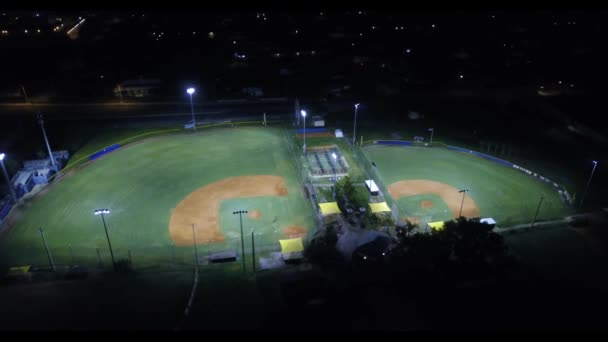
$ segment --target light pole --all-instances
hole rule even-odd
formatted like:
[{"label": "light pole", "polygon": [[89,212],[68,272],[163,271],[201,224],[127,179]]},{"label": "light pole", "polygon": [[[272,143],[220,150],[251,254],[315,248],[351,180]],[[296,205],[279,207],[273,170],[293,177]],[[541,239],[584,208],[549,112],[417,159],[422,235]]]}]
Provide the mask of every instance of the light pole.
[{"label": "light pole", "polygon": [[461,189],[463,190],[459,190],[458,192],[463,194],[463,196],[462,198],[460,210],[459,217],[462,217],[462,212],[463,206],[465,195],[469,190],[467,189]]},{"label": "light pole", "polygon": [[13,203],[17,203],[17,200],[16,195],[11,182],[3,161],[5,157],[5,153],[0,153],[0,164],[1,166],[10,192]]},{"label": "light pole", "polygon": [[355,147],[356,137],[356,122],[357,118],[358,106],[361,104],[359,103],[358,103],[354,105],[355,109],[354,114],[354,119],[353,136],[353,148]]},{"label": "light pole", "polygon": [[192,224],[193,242],[194,249],[195,255],[195,265],[198,269],[198,263],[199,259],[197,249],[196,243],[197,245],[196,239],[195,228],[195,224]]},{"label": "light pole", "polygon": [[579,208],[582,207],[584,199],[588,190],[590,184],[595,171],[597,165],[597,161],[593,160],[594,165],[592,169],[592,171],[589,178],[582,196],[581,197],[580,205]]},{"label": "light pole", "polygon": [[103,224],[107,239],[111,256],[113,267],[116,272],[116,266],[113,253],[112,247],[110,241],[110,240],[105,221],[104,215],[110,213],[110,209],[96,209],[94,212],[95,215],[101,215]]},{"label": "light pole", "polygon": [[47,254],[47,256],[51,265],[53,272],[55,272],[55,265],[52,258],[50,251],[43,232],[43,230],[40,226],[39,231],[40,231]]},{"label": "light pole", "polygon": [[538,207],[532,223],[530,227],[530,229],[532,228],[537,218],[537,216],[541,207],[542,202],[543,200],[543,196],[541,195]]},{"label": "light pole", "polygon": [[242,220],[242,214],[246,214],[249,212],[247,211],[239,210],[241,211],[235,211],[234,210],[233,215],[237,215],[238,213],[240,220],[240,229],[241,233],[242,249],[242,259],[243,269],[243,273],[245,273],[245,262],[244,243],[243,231]]},{"label": "light pole", "polygon": [[45,131],[43,118],[41,114],[38,114],[38,123],[40,124],[45,142],[49,153],[49,157],[51,161],[51,163],[56,172],[58,172],[59,171],[56,165],[54,156],[52,155],[52,151]]},{"label": "light pole", "polygon": [[334,199],[336,199],[336,190],[337,180],[336,169],[336,165],[337,155],[334,153],[332,153],[333,163],[334,176],[334,180],[333,195]]},{"label": "light pole", "polygon": [[195,94],[195,88],[189,88],[188,87],[187,92],[190,96],[191,110],[193,126],[194,131],[196,129],[196,125],[195,118],[193,110],[193,101],[192,96],[194,92]]},{"label": "light pole", "polygon": [[431,132],[430,141],[430,146],[432,146],[432,142],[433,138],[434,128],[430,128],[427,130]]},{"label": "light pole", "polygon": [[255,259],[255,247],[254,236],[254,232],[253,229],[251,233],[252,235],[252,260],[253,272],[255,273],[256,262]]},{"label": "light pole", "polygon": [[304,139],[303,145],[303,149],[305,155],[306,152],[306,138],[305,123],[305,119],[307,114],[305,110],[301,110],[301,114],[303,118],[303,141]]}]

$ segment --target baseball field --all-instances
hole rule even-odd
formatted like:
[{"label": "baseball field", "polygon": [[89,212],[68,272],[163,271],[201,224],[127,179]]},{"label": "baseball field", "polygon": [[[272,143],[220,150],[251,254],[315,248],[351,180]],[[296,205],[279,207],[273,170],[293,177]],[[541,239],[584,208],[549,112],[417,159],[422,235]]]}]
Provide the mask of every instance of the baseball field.
[{"label": "baseball field", "polygon": [[[461,211],[464,217],[493,217],[501,227],[531,222],[537,210],[542,195],[543,199],[538,216],[538,220],[562,217],[569,213],[569,209],[563,204],[554,188],[516,170],[472,155],[440,148],[392,146],[372,144],[363,147],[363,151],[369,161],[376,164],[374,175],[383,182],[390,197],[398,204],[400,218],[420,223],[448,220],[459,216]],[[469,190],[465,194],[458,190]]]},{"label": "baseball field", "polygon": [[10,266],[27,264],[36,265],[49,264],[39,228],[43,228],[46,240],[56,264],[110,265],[109,247],[101,216],[94,215],[94,209],[109,209],[110,213],[104,216],[115,259],[132,258],[133,264],[142,267],[176,262],[193,263],[193,242],[196,236],[199,260],[215,252],[233,252],[240,258],[242,245],[239,217],[234,211],[244,210],[249,212],[242,215],[245,255],[249,266],[253,231],[257,256],[274,250],[280,238],[305,236],[313,227],[313,211],[298,182],[297,173],[280,129],[264,127],[201,128],[195,133],[179,133],[152,138],[128,145],[88,163],[67,175],[29,202],[11,218],[10,226],[0,239],[1,259]]}]

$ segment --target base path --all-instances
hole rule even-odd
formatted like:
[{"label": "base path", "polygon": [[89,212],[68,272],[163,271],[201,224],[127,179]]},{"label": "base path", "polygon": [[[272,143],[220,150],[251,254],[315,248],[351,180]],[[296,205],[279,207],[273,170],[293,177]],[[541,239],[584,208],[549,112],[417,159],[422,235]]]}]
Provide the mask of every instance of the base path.
[{"label": "base path", "polygon": [[256,176],[243,176],[227,178],[207,185],[194,191],[184,198],[175,208],[170,218],[169,229],[171,238],[176,246],[193,245],[192,224],[196,224],[196,238],[198,244],[224,241],[224,234],[220,231],[219,220],[220,204],[223,200],[241,198],[263,196],[287,196],[288,192],[284,177],[268,175],[260,175]]},{"label": "base path", "polygon": [[[427,194],[435,194],[441,197],[451,211],[454,218],[459,216],[462,199],[462,195],[457,188],[444,183],[427,180],[409,180],[405,181],[399,181],[392,184],[388,187],[389,194],[396,200],[402,197]],[[480,213],[478,208],[470,196],[466,194],[462,208],[462,216],[467,217],[479,217]]]}]

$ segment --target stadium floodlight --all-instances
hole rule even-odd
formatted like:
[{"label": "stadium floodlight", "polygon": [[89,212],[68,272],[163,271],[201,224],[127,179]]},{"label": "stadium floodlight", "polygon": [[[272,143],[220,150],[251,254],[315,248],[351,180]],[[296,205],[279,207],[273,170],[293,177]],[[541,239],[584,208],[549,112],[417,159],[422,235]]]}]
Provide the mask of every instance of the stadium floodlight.
[{"label": "stadium floodlight", "polygon": [[195,118],[193,110],[193,101],[192,96],[194,92],[195,94],[195,88],[191,88],[193,87],[187,89],[187,93],[190,95],[191,111],[192,117],[193,129],[196,130],[196,125]]},{"label": "stadium floodlight", "polygon": [[305,125],[305,121],[307,114],[308,113],[304,110],[301,110],[300,112],[303,118],[303,152],[306,153],[306,136]]},{"label": "stadium floodlight", "polygon": [[461,189],[463,190],[459,190],[458,192],[463,194],[460,210],[459,217],[462,217],[463,201],[464,203],[465,194],[470,191],[467,189]]},{"label": "stadium floodlight", "polygon": [[588,190],[590,184],[595,171],[597,165],[597,161],[595,160],[593,160],[594,165],[593,167],[589,178],[582,196],[581,197],[581,201],[579,207],[582,207],[584,199]]},{"label": "stadium floodlight", "polygon": [[353,106],[355,107],[354,116],[353,134],[353,144],[352,142],[353,148],[354,148],[356,140],[356,124],[358,108],[360,104],[361,103],[357,103]]},{"label": "stadium floodlight", "polygon": [[4,162],[5,155],[4,153],[0,153],[0,164],[4,174],[6,181],[7,182],[13,203],[16,203],[17,201],[16,195],[14,189],[13,190],[13,185],[10,180],[8,173],[5,167]]},{"label": "stadium floodlight", "polygon": [[241,240],[242,244],[242,258],[243,272],[244,274],[246,269],[245,262],[244,243],[243,229],[242,224],[242,214],[246,214],[249,212],[245,210],[238,210],[240,211],[235,211],[234,210],[233,215],[239,215],[240,221]]},{"label": "stadium floodlight", "polygon": [[101,215],[104,228],[108,243],[112,261],[113,267],[116,272],[116,265],[110,240],[107,228],[105,221],[104,215],[109,214],[110,214],[110,210],[108,209],[96,209],[94,212],[95,215]]}]

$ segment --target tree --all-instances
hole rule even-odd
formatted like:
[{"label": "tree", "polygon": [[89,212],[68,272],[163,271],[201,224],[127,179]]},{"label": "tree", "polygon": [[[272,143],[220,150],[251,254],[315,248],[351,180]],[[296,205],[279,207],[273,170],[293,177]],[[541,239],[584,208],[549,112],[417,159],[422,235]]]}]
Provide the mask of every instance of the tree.
[{"label": "tree", "polygon": [[336,192],[339,197],[344,197],[350,200],[352,197],[354,193],[354,187],[352,183],[352,181],[349,176],[346,176],[336,182]]},{"label": "tree", "polygon": [[304,251],[304,255],[311,263],[319,265],[322,269],[337,268],[343,264],[344,260],[342,256],[335,246],[338,240],[337,233],[333,225],[328,225],[323,233],[321,233],[314,237],[306,247]]}]

